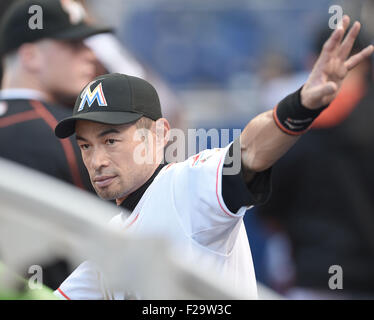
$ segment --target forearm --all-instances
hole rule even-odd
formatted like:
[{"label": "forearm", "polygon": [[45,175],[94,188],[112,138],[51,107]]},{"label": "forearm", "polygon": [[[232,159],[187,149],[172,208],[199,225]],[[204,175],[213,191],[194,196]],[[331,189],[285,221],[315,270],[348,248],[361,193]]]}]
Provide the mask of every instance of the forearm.
[{"label": "forearm", "polygon": [[[327,106],[319,105],[319,108],[312,109],[309,104],[312,99],[304,99],[308,97],[308,92],[305,93],[304,86],[295,92],[290,94],[278,103],[275,109],[261,114],[249,122],[242,133],[241,138],[241,150],[243,171],[247,182],[251,180],[255,173],[263,171],[269,168],[293,146],[301,135],[307,131],[318,116]],[[303,105],[305,100],[307,105]]]},{"label": "forearm", "polygon": [[336,96],[342,83],[348,72],[362,61],[369,57],[374,51],[374,46],[370,45],[349,58],[352,47],[360,29],[360,23],[355,22],[343,42],[344,34],[348,28],[350,21],[349,17],[345,15],[342,20],[342,25],[334,31],[325,43],[319,56],[302,90],[290,95],[283,100],[278,105],[273,118],[273,110],[261,114],[248,123],[240,137],[241,155],[244,176],[247,182],[258,172],[263,171],[270,167],[289,150],[302,134],[308,130],[313,121],[325,107],[327,107]]},{"label": "forearm", "polygon": [[280,158],[293,146],[300,136],[295,136],[284,133],[276,124],[273,117],[273,111],[268,111],[259,115],[249,122],[243,131],[240,137],[241,155],[244,172],[260,172],[265,170],[270,167]]}]

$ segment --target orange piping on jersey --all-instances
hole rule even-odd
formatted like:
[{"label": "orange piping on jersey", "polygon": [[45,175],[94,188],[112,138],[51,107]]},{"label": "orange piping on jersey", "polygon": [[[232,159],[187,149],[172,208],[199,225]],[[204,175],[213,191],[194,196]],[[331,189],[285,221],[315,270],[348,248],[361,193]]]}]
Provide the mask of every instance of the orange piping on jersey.
[{"label": "orange piping on jersey", "polygon": [[198,159],[199,159],[200,155],[199,153],[198,155],[194,156],[194,160],[192,164],[193,167]]},{"label": "orange piping on jersey", "polygon": [[23,122],[40,118],[40,116],[33,110],[29,110],[31,111],[27,111],[20,113],[4,117],[0,119],[0,126],[1,128],[9,126],[14,124]]},{"label": "orange piping on jersey", "polygon": [[218,165],[216,175],[216,194],[218,202],[218,203],[220,207],[228,216],[233,217],[233,215],[229,213],[225,210],[221,204],[218,193],[218,178],[220,165],[222,161],[222,158],[226,155],[224,154],[221,158]]},{"label": "orange piping on jersey", "polygon": [[[72,177],[74,184],[81,189],[85,189],[83,184],[81,178],[73,147],[71,141],[68,139],[58,139],[62,145],[68,164]],[[46,123],[50,126],[53,131],[58,123],[54,117],[41,102],[34,100],[30,100],[30,104],[34,109]]]},{"label": "orange piping on jersey", "polygon": [[128,229],[138,218],[140,213],[139,211],[136,215],[136,216],[133,221],[126,226],[125,227],[124,229]]},{"label": "orange piping on jersey", "polygon": [[56,290],[64,297],[68,300],[72,300],[59,288]]},{"label": "orange piping on jersey", "polygon": [[171,163],[167,165],[165,169],[166,170],[170,167],[176,163]]}]

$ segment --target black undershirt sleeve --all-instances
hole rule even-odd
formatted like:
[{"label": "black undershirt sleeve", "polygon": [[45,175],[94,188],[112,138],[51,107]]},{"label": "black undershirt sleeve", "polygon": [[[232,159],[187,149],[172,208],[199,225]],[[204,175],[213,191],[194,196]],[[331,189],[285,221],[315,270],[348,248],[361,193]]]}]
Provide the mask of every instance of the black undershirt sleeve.
[{"label": "black undershirt sleeve", "polygon": [[[227,207],[231,212],[236,213],[242,206],[260,205],[265,203],[269,199],[271,192],[271,177],[272,167],[262,172],[256,173],[249,183],[244,180],[243,171],[243,166],[241,166],[240,173],[233,175],[225,174],[225,170],[222,171],[222,197]],[[224,169],[232,166],[233,152],[234,144],[240,144],[238,137],[231,145],[225,158]],[[238,158],[240,155],[240,159],[234,159],[234,161],[241,161],[240,151],[237,156]]]}]

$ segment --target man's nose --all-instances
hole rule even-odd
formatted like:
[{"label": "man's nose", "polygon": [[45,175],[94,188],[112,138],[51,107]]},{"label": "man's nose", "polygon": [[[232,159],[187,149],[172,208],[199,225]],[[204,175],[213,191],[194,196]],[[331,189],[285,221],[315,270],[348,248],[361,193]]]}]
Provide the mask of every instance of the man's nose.
[{"label": "man's nose", "polygon": [[86,44],[82,43],[82,45],[80,49],[80,53],[83,58],[87,61],[91,63],[95,63],[97,58],[96,57],[96,56],[92,50]]},{"label": "man's nose", "polygon": [[95,170],[95,171],[99,171],[101,168],[106,167],[109,165],[109,160],[106,154],[103,150],[97,149],[93,152],[91,159],[91,168]]}]

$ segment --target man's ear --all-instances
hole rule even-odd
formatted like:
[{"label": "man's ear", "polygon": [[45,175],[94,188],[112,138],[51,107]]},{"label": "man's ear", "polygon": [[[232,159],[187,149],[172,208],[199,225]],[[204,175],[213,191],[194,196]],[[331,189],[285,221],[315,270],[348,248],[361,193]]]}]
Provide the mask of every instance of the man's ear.
[{"label": "man's ear", "polygon": [[20,61],[22,68],[30,72],[34,72],[40,70],[41,66],[43,63],[43,56],[41,48],[39,47],[37,43],[25,43],[20,46],[18,50],[19,61]]},{"label": "man's ear", "polygon": [[159,118],[161,119],[156,120],[155,125],[156,134],[157,144],[160,144],[160,148],[161,146],[163,147],[168,143],[170,134],[170,125],[167,119],[163,118]]}]

